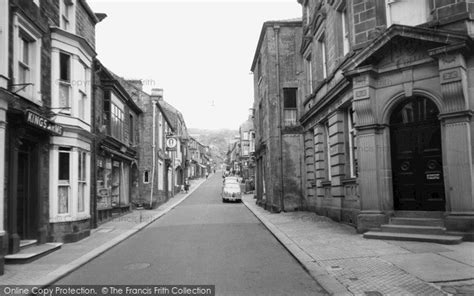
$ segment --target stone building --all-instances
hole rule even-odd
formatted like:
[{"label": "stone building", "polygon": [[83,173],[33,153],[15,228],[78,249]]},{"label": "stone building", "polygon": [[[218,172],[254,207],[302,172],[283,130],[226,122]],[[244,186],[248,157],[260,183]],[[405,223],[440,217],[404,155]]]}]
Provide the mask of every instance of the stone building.
[{"label": "stone building", "polygon": [[139,199],[139,168],[138,151],[140,130],[139,125],[143,111],[137,106],[124,87],[120,78],[111,72],[99,61],[95,60],[93,127],[95,135],[93,157],[93,178],[96,182],[93,186],[93,211],[94,222],[103,222],[118,214],[131,210],[132,201]]},{"label": "stone building", "polygon": [[146,93],[143,89],[143,84],[141,80],[126,80],[119,78],[133,100],[143,112],[138,123],[139,135],[137,151],[138,151],[138,193],[131,201],[137,206],[156,207],[165,202],[174,195],[172,183],[173,175],[169,170],[171,153],[166,150],[166,139],[167,135],[172,129],[171,121],[165,111],[160,104],[163,100],[163,89],[152,89],[151,94]]},{"label": "stone building", "polygon": [[207,154],[207,146],[205,146],[190,135],[187,145],[188,148],[187,159],[189,163],[188,175],[187,177],[191,179],[204,177],[209,171],[208,166],[209,158]]},{"label": "stone building", "polygon": [[6,247],[7,259],[15,259],[13,255],[26,245],[54,242],[73,242],[90,234],[91,148],[93,136],[91,132],[91,88],[92,62],[95,54],[95,26],[105,15],[95,15],[84,0],[54,1],[37,0],[33,1],[5,0],[0,2],[0,184],[0,233],[4,234],[2,246]]},{"label": "stone building", "polygon": [[[474,109],[474,72],[473,23],[474,2],[469,0],[417,1],[334,0],[330,1],[298,0],[303,9],[303,36],[300,52],[304,60],[305,80],[303,110],[300,120],[305,132],[304,158],[306,167],[305,190],[305,203],[317,213],[354,225],[362,232],[372,229],[395,232],[404,238],[404,231],[425,233],[429,231],[413,224],[435,227],[436,233],[460,234],[466,239],[473,239],[474,225],[474,122],[472,117]],[[390,232],[368,234],[367,236],[390,237]],[[394,224],[407,224],[402,228]]]},{"label": "stone building", "polygon": [[249,111],[249,115],[247,120],[241,124],[239,128],[240,142],[241,151],[239,160],[240,166],[241,176],[245,179],[254,178],[255,172],[255,165],[253,159],[254,159],[253,155],[255,151],[255,139],[254,116],[254,111],[252,107]]},{"label": "stone building", "polygon": [[172,131],[167,134],[167,143],[171,137],[177,141],[171,140],[171,143],[177,143],[172,148],[168,144],[167,150],[171,153],[169,154],[170,160],[168,170],[170,170],[172,175],[172,180],[170,184],[170,188],[174,188],[174,194],[180,192],[183,187],[185,179],[189,174],[188,147],[189,136],[184,118],[179,110],[174,107],[165,100],[160,100],[159,104],[168,120]]},{"label": "stone building", "polygon": [[302,36],[302,23],[300,19],[295,20],[269,21],[264,23],[261,32],[251,68],[254,75],[255,143],[256,171],[256,190],[257,202],[268,210],[275,211],[291,211],[302,207],[303,183],[302,185],[303,162],[301,153],[295,153],[295,151],[303,151],[303,131],[298,121],[302,111],[302,91],[301,86],[302,60],[299,52]]}]

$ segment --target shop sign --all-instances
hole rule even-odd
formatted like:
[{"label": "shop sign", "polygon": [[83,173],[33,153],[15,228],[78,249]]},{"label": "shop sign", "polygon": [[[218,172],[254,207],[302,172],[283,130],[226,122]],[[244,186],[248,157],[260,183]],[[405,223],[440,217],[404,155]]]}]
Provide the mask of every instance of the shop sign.
[{"label": "shop sign", "polygon": [[42,129],[50,132],[55,135],[61,136],[63,133],[63,128],[62,126],[57,124],[51,120],[38,114],[37,113],[30,110],[27,110],[25,114],[27,123]]},{"label": "shop sign", "polygon": [[118,161],[113,161],[113,166],[116,167],[120,167],[120,162]]},{"label": "shop sign", "polygon": [[436,174],[426,174],[427,181],[428,180],[440,180],[440,174],[438,173]]},{"label": "shop sign", "polygon": [[168,137],[166,140],[166,150],[169,151],[176,151],[177,149],[177,139],[174,137]]}]

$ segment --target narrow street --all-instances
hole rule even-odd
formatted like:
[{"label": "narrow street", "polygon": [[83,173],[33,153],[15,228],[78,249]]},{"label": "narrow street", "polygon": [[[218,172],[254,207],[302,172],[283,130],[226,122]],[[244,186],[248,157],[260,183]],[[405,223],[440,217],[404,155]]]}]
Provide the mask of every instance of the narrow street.
[{"label": "narrow street", "polygon": [[213,175],[186,200],[166,215],[138,233],[54,284],[94,284],[107,285],[132,284],[136,285],[145,284],[178,285],[183,284],[216,285],[216,295],[319,295],[325,292],[242,203],[222,203],[220,193],[222,180],[220,174]]}]

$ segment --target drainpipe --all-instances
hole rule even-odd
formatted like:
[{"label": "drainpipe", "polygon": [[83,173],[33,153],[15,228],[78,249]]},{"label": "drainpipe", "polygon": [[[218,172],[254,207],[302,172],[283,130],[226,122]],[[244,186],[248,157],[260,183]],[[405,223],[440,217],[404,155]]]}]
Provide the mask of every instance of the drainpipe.
[{"label": "drainpipe", "polygon": [[283,158],[283,136],[282,132],[283,126],[282,122],[283,120],[283,111],[280,93],[281,93],[280,71],[279,50],[279,34],[280,26],[278,25],[273,26],[275,34],[276,60],[276,70],[277,92],[277,98],[279,117],[279,126],[280,158],[280,169],[281,179],[280,177],[281,184],[280,211],[284,211],[284,181]]},{"label": "drainpipe", "polygon": [[152,154],[153,152],[152,159],[153,162],[152,169],[151,190],[150,195],[150,208],[152,208],[153,197],[154,183],[155,176],[156,158],[156,110],[158,102],[163,99],[163,89],[161,89],[155,88],[151,90],[151,94],[150,96],[153,106],[153,114],[152,135]]},{"label": "drainpipe", "polygon": [[151,180],[150,201],[150,209],[152,209],[153,195],[154,187],[155,167],[156,163],[155,165],[156,159],[155,161],[156,147],[155,139],[156,121],[156,101],[154,97],[152,95],[151,99],[153,106],[153,113],[152,134],[152,175]]}]

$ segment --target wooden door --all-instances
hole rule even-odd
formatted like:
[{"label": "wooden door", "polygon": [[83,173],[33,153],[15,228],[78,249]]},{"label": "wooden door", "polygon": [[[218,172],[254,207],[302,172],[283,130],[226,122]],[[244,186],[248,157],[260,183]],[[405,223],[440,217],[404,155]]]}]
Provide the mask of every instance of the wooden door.
[{"label": "wooden door", "polygon": [[445,211],[445,199],[442,164],[441,135],[440,123],[437,117],[439,112],[435,104],[430,99],[417,97],[409,99],[401,103],[393,112],[390,121],[393,185],[395,210]]}]

